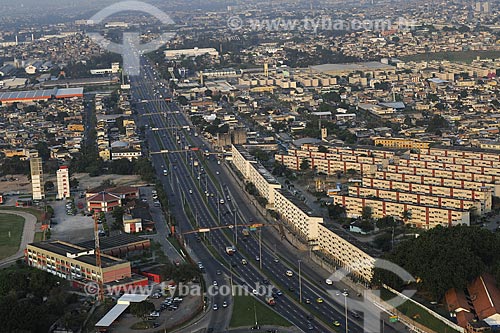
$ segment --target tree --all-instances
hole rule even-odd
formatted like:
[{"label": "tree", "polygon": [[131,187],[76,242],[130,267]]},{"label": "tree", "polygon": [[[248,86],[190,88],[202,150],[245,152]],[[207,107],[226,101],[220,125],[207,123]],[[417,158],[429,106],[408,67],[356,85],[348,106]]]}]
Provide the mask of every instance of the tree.
[{"label": "tree", "polygon": [[187,105],[189,102],[185,96],[179,96],[177,99],[177,100],[179,103],[179,104],[183,105]]},{"label": "tree", "polygon": [[[418,238],[401,241],[391,253],[384,255],[383,259],[389,260],[402,267],[415,277],[419,277],[418,289],[430,294],[436,299],[441,299],[446,291],[451,288],[463,289],[474,279],[484,272],[495,272],[495,267],[500,264],[500,254],[498,250],[500,246],[500,237],[488,230],[475,227],[461,226],[448,227],[446,228],[438,226],[422,234]],[[375,269],[373,283],[383,282],[397,288],[403,287],[404,283],[386,271]]]},{"label": "tree", "polygon": [[39,141],[35,146],[35,148],[38,152],[39,153],[39,157],[41,157],[43,161],[47,161],[50,157],[50,151],[47,143],[43,141]]},{"label": "tree", "polygon": [[29,161],[22,161],[19,156],[15,156],[13,157],[4,159],[0,169],[2,174],[4,175],[13,174],[20,174],[29,175],[30,173],[30,166]]},{"label": "tree", "polygon": [[326,146],[320,145],[318,147],[318,152],[324,153],[328,153],[328,148],[324,147]]},{"label": "tree", "polygon": [[300,169],[303,171],[308,170],[310,168],[310,164],[308,160],[304,158],[304,160],[303,158],[300,165]]},{"label": "tree", "polygon": [[372,208],[369,206],[364,206],[362,209],[362,211],[361,216],[363,220],[368,221],[372,219]]},{"label": "tree", "polygon": [[47,192],[54,190],[54,186],[55,187],[53,182],[51,181],[46,181],[44,185],[44,190]]},{"label": "tree", "polygon": [[377,219],[376,224],[378,228],[383,229],[391,228],[396,226],[397,224],[396,220],[391,216],[386,216],[379,219]]},{"label": "tree", "polygon": [[346,211],[345,207],[340,204],[334,203],[336,204],[330,205],[328,207],[328,213],[330,218],[335,219],[342,218],[340,217],[345,217]]},{"label": "tree", "polygon": [[125,212],[124,208],[121,206],[117,206],[113,208],[112,215],[114,219],[114,225],[115,227],[119,226],[121,229],[121,227],[123,223],[123,216]]},{"label": "tree", "polygon": [[137,317],[144,319],[152,312],[155,310],[155,305],[151,302],[147,301],[143,301],[141,302],[136,302],[130,303],[130,313]]},{"label": "tree", "polygon": [[446,129],[450,126],[449,125],[445,118],[439,115],[434,115],[431,119],[428,126],[426,130],[428,132],[435,132],[439,130]]},{"label": "tree", "polygon": [[347,169],[347,171],[346,171],[349,176],[353,176],[357,174],[357,170],[350,168],[351,169]]},{"label": "tree", "polygon": [[411,210],[404,210],[401,215],[405,224],[409,222],[408,221],[411,219],[412,214]]},{"label": "tree", "polygon": [[245,190],[251,195],[256,195],[258,193],[257,190],[256,186],[251,182],[249,182],[245,184]]}]

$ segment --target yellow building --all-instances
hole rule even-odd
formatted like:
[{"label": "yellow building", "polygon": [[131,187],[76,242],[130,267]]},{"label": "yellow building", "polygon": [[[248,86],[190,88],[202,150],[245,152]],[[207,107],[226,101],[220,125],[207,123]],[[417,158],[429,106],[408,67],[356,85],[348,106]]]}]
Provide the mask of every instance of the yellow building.
[{"label": "yellow building", "polygon": [[445,227],[463,224],[470,225],[470,213],[466,210],[462,210],[443,208],[433,206],[407,203],[402,202],[390,201],[386,199],[372,198],[366,198],[340,195],[334,197],[334,203],[346,207],[346,212],[348,217],[355,218],[362,216],[363,207],[371,207],[373,218],[381,218],[387,216],[392,216],[403,219],[403,212],[407,211],[411,212],[411,218],[405,222],[419,228],[430,229],[440,225]]},{"label": "yellow building", "polygon": [[374,138],[374,144],[377,146],[381,146],[391,148],[405,149],[403,148],[412,149],[428,149],[431,143],[427,141],[421,141],[412,139],[398,138],[385,138],[379,137],[381,138]]},{"label": "yellow building", "polygon": [[82,132],[84,131],[84,125],[82,124],[68,124],[67,128],[69,131],[73,131]]}]

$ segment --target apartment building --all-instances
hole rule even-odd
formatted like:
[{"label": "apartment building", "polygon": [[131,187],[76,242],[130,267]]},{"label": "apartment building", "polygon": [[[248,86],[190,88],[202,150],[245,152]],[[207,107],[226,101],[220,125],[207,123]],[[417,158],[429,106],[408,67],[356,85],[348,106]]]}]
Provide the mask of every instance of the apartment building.
[{"label": "apartment building", "polygon": [[463,189],[469,189],[480,190],[485,187],[493,189],[493,195],[498,196],[500,195],[500,184],[495,184],[486,182],[476,181],[469,181],[465,180],[436,177],[421,175],[415,175],[392,173],[394,172],[377,171],[374,176],[375,179],[389,180],[393,181],[410,183],[417,184],[435,185],[439,186],[456,188]]},{"label": "apartment building", "polygon": [[[393,158],[397,154],[393,151],[385,150],[378,148],[363,146],[358,146],[355,148],[346,147],[342,146],[327,146],[328,153],[340,154],[348,156],[368,156],[377,157],[385,159]],[[291,149],[292,155],[298,150],[307,151],[319,151],[319,145],[305,144],[298,149]]]},{"label": "apartment building", "polygon": [[105,254],[101,254],[102,270],[96,264],[95,249],[81,246],[58,240],[50,241],[28,244],[25,253],[25,257],[26,263],[30,266],[50,273],[65,279],[72,280],[102,281],[104,284],[111,283],[118,283],[147,285],[147,278],[132,275],[130,262]]},{"label": "apartment building", "polygon": [[481,211],[485,213],[490,212],[492,207],[492,189],[488,187],[481,187],[479,190],[467,188],[455,188],[451,187],[426,184],[420,184],[380,179],[364,177],[362,181],[364,187],[375,189],[396,190],[394,191],[408,192],[416,194],[424,194],[462,199],[470,201],[478,201],[481,205]]},{"label": "apartment building", "polygon": [[481,160],[460,159],[454,158],[448,158],[454,160],[453,162],[437,161],[431,161],[412,159],[401,159],[397,161],[397,166],[411,167],[435,169],[440,169],[461,172],[471,172],[481,174],[494,175],[498,175],[500,168],[500,162],[495,161]]},{"label": "apartment building", "polygon": [[443,156],[446,157],[455,157],[462,158],[466,159],[479,160],[500,161],[500,154],[494,152],[480,151],[467,149],[463,148],[461,149],[455,148],[451,149],[437,148],[428,148],[430,149],[421,150],[419,155]]},{"label": "apartment building", "polygon": [[[500,169],[487,168],[483,167],[475,167],[471,166],[467,167],[467,171],[462,172],[448,169],[447,170],[441,169],[432,169],[413,167],[408,167],[396,165],[390,165],[386,167],[386,172],[391,173],[424,176],[428,176],[459,180],[474,181],[493,183],[498,179],[500,179]],[[488,174],[477,172],[475,171],[481,171],[495,174]]]},{"label": "apartment building", "polygon": [[375,259],[367,253],[338,235],[323,224],[318,224],[318,246],[321,252],[332,258],[336,264],[344,268],[346,271],[355,276],[366,281],[371,281],[373,274],[373,269],[372,269]]},{"label": "apartment building", "polygon": [[362,216],[363,207],[371,207],[372,213],[372,217],[377,218],[381,218],[387,216],[392,216],[403,219],[403,212],[407,211],[411,212],[411,218],[406,222],[415,226],[415,227],[429,229],[439,225],[446,227],[462,224],[470,225],[470,211],[435,207],[433,206],[390,201],[386,199],[355,197],[342,195],[338,195],[334,197],[334,203],[346,207],[347,216],[351,218],[357,218]]},{"label": "apartment building", "polygon": [[57,199],[65,199],[71,197],[70,190],[69,170],[68,166],[62,166],[56,171],[57,189]]},{"label": "apartment building", "polygon": [[43,167],[42,163],[42,159],[38,157],[33,157],[35,158],[30,158],[30,170],[31,174],[32,192],[32,196],[34,200],[41,200],[45,197],[44,190]]},{"label": "apartment building", "polygon": [[310,242],[317,241],[319,230],[319,224],[323,223],[323,217],[314,216],[307,206],[287,191],[282,189],[275,189],[275,209],[283,221],[287,223],[290,227],[301,235],[306,241]]},{"label": "apartment building", "polygon": [[464,210],[475,209],[478,214],[483,214],[481,203],[478,201],[441,196],[415,193],[392,190],[388,190],[355,186],[350,186],[348,192],[349,196],[352,196],[366,198],[376,198],[403,203],[408,203],[429,206],[433,206],[441,208],[446,208]]},{"label": "apartment building", "polygon": [[242,173],[247,181],[255,185],[259,195],[267,199],[269,209],[273,209],[275,202],[275,189],[281,188],[281,186],[273,176],[245,150],[240,146],[232,145],[232,149],[233,163],[238,170]]},{"label": "apartment building", "polygon": [[405,148],[412,149],[428,149],[431,143],[430,141],[422,141],[414,139],[396,138],[388,138],[378,137],[373,139],[375,146],[381,146],[389,148],[394,148],[401,149]]},{"label": "apartment building", "polygon": [[302,157],[280,154],[276,154],[275,159],[288,168],[294,170],[299,170],[303,160],[308,161],[309,165],[317,171],[330,175],[334,175],[340,172],[345,173],[349,170],[353,170],[363,175],[373,175],[377,170],[377,165],[369,163],[363,163],[347,161],[325,159],[321,158]]},{"label": "apartment building", "polygon": [[[279,215],[282,221],[288,225],[301,238],[308,243],[311,248],[322,252],[333,259],[337,264],[343,267],[349,272],[360,278],[371,281],[372,272],[373,258],[355,245],[343,239],[332,231],[324,226],[322,217],[314,216],[303,202],[299,200],[286,190],[276,187],[270,187],[267,192],[263,190],[262,194],[269,202],[272,194],[274,197],[274,209]],[[254,173],[254,160],[252,156],[241,147],[233,145],[232,150],[233,163],[247,181]]]}]

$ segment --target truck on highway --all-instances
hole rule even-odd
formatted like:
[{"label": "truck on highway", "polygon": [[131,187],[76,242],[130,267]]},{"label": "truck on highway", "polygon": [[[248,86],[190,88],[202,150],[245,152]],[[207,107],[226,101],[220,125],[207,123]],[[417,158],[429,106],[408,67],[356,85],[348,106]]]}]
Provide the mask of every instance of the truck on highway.
[{"label": "truck on highway", "polygon": [[236,250],[234,246],[230,246],[226,247],[226,253],[231,256],[232,255],[236,252]]},{"label": "truck on highway", "polygon": [[266,303],[271,306],[274,306],[276,304],[275,299],[271,296],[266,296],[265,299]]}]

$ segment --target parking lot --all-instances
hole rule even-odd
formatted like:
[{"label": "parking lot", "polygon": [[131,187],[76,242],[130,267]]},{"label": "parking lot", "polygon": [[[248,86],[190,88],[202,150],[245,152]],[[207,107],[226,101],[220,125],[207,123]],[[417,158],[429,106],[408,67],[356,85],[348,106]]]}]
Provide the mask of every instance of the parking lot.
[{"label": "parking lot", "polygon": [[[60,201],[54,201],[50,203],[54,210],[55,216],[53,219],[54,222],[51,226],[51,230],[52,238],[75,243],[91,239],[93,239],[93,220],[91,216],[83,216],[79,211],[74,215],[67,215],[66,200],[62,200]],[[80,201],[84,202],[84,199],[75,199],[76,205]]]},{"label": "parking lot", "polygon": [[[157,298],[151,296],[147,299],[154,304],[158,314],[148,320],[151,324],[151,326],[157,326],[154,328],[141,330],[141,332],[155,332],[161,329],[172,327],[184,322],[192,317],[201,305],[202,300],[202,296],[191,295],[183,296],[181,302],[174,302],[173,299],[168,303],[168,297],[162,295],[161,297]],[[120,332],[134,332],[131,326],[142,320],[128,313],[125,313],[113,328],[113,331]],[[164,306],[162,311],[162,304],[171,303],[171,306]],[[176,309],[173,308],[175,304]]]}]

